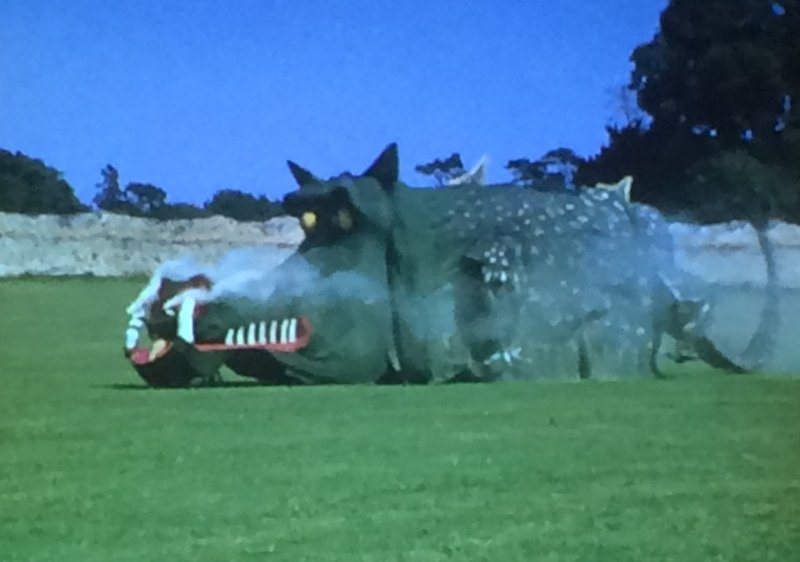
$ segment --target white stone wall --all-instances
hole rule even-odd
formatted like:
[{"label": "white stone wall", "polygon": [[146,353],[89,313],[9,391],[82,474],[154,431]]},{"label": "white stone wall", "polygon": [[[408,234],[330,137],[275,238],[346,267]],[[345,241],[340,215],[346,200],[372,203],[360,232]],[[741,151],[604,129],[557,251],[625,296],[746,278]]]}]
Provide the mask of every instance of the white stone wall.
[{"label": "white stone wall", "polygon": [[[0,276],[37,275],[83,275],[110,276],[149,275],[164,261],[191,253],[201,261],[214,262],[232,248],[246,246],[274,248],[276,263],[301,242],[302,232],[295,219],[284,216],[265,223],[240,223],[223,217],[163,222],[104,213],[89,213],[65,217],[47,215],[33,216],[0,213]],[[704,227],[678,223],[672,225],[671,230],[677,246],[677,261],[682,268],[711,282],[725,284],[763,286],[765,279],[764,261],[753,229],[745,223],[736,222]],[[780,285],[789,288],[800,288],[800,227],[775,222],[769,229],[769,236],[775,246]]]},{"label": "white stone wall", "polygon": [[265,223],[240,223],[224,217],[187,220],[159,221],[102,213],[91,213],[69,216],[34,216],[0,213],[0,276],[37,275],[81,275],[112,276],[149,275],[164,261],[189,253],[201,261],[214,262],[232,248],[246,246],[262,246],[276,248],[276,258],[285,254],[302,241],[302,232],[294,218],[281,217]]},{"label": "white stone wall", "polygon": [[[680,267],[710,282],[728,285],[750,285],[754,287],[763,287],[766,280],[766,264],[755,231],[747,222],[732,222],[701,227],[677,222],[670,227],[676,246],[676,261]],[[800,227],[774,221],[766,231],[774,249],[778,284],[785,288],[800,289]]]}]

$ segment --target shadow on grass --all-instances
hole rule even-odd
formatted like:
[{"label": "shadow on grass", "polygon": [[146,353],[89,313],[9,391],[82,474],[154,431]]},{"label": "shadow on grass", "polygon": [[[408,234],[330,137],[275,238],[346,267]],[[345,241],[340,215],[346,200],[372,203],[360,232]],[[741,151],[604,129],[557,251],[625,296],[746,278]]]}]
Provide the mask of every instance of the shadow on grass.
[{"label": "shadow on grass", "polygon": [[173,387],[156,387],[148,385],[144,383],[116,383],[104,385],[98,385],[99,388],[124,391],[175,391],[198,390],[228,389],[237,388],[268,387],[280,386],[284,387],[293,385],[284,384],[264,383],[257,381],[223,381],[218,383],[193,386]]}]

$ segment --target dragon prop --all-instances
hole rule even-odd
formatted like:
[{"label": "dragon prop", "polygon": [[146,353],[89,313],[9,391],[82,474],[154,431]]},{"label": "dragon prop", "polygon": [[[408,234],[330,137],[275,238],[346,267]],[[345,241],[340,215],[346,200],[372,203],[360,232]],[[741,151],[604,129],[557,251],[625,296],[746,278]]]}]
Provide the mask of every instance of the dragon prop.
[{"label": "dragon prop", "polygon": [[[292,161],[288,166],[299,187],[284,198],[284,208],[299,220],[306,237],[297,250],[274,269],[261,270],[255,249],[232,275],[209,268],[161,268],[128,310],[130,317],[124,352],[141,377],[153,386],[185,386],[215,382],[222,366],[266,383],[301,384],[391,382],[420,383],[557,378],[623,377],[659,374],[658,359],[663,335],[671,336],[681,349],[714,366],[738,372],[753,366],[719,351],[706,330],[713,311],[700,282],[674,265],[672,241],[665,219],[655,209],[629,200],[630,181],[554,193],[508,185],[483,185],[467,181],[434,189],[412,188],[399,181],[397,147],[390,144],[362,175],[342,174],[324,181]],[[140,331],[149,333],[150,346],[139,345]]]}]

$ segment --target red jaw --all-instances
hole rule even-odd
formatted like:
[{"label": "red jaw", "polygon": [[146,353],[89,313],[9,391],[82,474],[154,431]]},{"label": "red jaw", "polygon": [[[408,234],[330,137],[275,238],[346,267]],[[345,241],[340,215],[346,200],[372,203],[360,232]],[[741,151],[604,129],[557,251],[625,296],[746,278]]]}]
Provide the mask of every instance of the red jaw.
[{"label": "red jaw", "polygon": [[[311,323],[306,316],[291,317],[257,320],[229,328],[219,340],[194,341],[193,330],[189,330],[188,335],[182,337],[179,329],[179,337],[196,350],[202,352],[250,350],[259,350],[280,353],[293,353],[307,346],[310,340],[312,329]],[[203,275],[196,275],[185,281],[177,281],[170,279],[162,279],[155,299],[150,303],[149,316],[158,315],[175,317],[178,313],[178,308],[164,311],[164,304],[177,295],[189,289],[210,289],[212,285],[209,279]],[[139,366],[149,365],[169,355],[174,346],[172,341],[167,340],[166,336],[155,339],[150,347],[138,346],[126,350],[125,354],[134,365]],[[196,321],[203,316],[204,306],[193,303],[190,317]]]},{"label": "red jaw", "polygon": [[[310,340],[312,332],[311,324],[307,317],[302,316],[295,318],[287,318],[282,320],[262,321],[253,322],[227,330],[224,341],[206,341],[193,344],[194,348],[202,352],[251,350],[259,350],[277,353],[293,353],[307,346]],[[162,339],[156,339],[150,348],[139,346],[126,353],[130,361],[137,365],[145,365],[151,363],[168,354],[173,346],[172,342]]]}]

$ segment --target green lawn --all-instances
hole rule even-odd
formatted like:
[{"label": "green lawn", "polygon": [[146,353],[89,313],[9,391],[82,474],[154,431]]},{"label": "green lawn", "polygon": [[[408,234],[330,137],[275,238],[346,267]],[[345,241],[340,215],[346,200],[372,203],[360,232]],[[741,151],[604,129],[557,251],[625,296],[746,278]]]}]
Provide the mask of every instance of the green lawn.
[{"label": "green lawn", "polygon": [[185,390],[145,390],[121,355],[124,309],[144,281],[55,280],[0,280],[0,561],[170,561],[339,560],[343,561],[524,560],[639,561],[800,560],[800,379],[728,376],[707,372],[684,373],[673,380],[396,387],[271,388],[254,386]]}]

